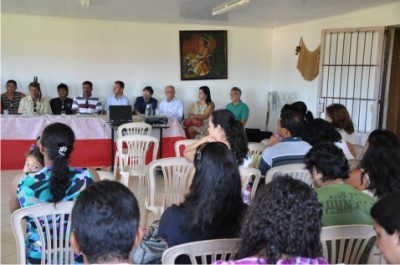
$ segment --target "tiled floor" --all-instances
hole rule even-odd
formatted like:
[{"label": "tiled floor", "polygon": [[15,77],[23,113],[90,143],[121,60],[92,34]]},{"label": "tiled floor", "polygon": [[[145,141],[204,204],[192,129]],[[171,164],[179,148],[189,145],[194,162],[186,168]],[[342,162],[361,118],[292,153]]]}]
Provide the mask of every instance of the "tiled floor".
[{"label": "tiled floor", "polygon": [[[1,240],[1,257],[0,264],[17,264],[16,249],[16,245],[14,236],[10,225],[11,221],[11,216],[8,205],[9,201],[10,189],[10,184],[13,178],[19,171],[1,171]],[[141,210],[141,218],[143,221],[144,205],[145,198],[146,192],[146,188],[143,180],[140,180],[136,177],[131,176],[129,182],[129,187],[135,195],[138,200]],[[160,175],[157,179],[157,191],[162,192],[163,190],[163,180]],[[150,223],[155,217],[151,212],[148,217],[148,223]]]}]

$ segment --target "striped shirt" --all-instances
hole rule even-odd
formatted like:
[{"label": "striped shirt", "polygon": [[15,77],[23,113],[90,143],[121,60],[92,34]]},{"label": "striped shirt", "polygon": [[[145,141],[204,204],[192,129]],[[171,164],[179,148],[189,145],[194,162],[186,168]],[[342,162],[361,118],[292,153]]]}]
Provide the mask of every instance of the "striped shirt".
[{"label": "striped shirt", "polygon": [[83,96],[78,96],[74,98],[72,106],[72,110],[74,110],[80,113],[94,113],[101,112],[102,110],[102,104],[99,98],[97,97],[84,98]]}]

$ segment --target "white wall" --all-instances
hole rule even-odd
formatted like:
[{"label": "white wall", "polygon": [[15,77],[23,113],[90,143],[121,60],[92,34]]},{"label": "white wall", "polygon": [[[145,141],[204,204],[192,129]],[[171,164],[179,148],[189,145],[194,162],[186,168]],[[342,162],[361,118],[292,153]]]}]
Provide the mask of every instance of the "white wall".
[{"label": "white wall", "polygon": [[[386,26],[400,24],[400,2],[389,4],[378,7],[336,16],[278,28],[273,30],[272,49],[271,84],[269,89],[278,91],[284,102],[291,102],[300,100],[305,102],[316,117],[316,107],[318,91],[318,77],[311,81],[304,80],[297,68],[297,64],[298,56],[295,56],[295,48],[298,44],[301,37],[302,37],[308,49],[312,51],[316,49],[321,41],[321,30],[333,28],[348,28]],[[275,125],[276,121],[270,120],[270,128]]]},{"label": "white wall", "polygon": [[[70,96],[73,97],[81,93],[81,83],[88,79],[94,83],[94,94],[104,99],[112,93],[112,87],[115,80],[125,81],[125,93],[132,101],[140,95],[144,86],[151,85],[155,90],[154,96],[158,99],[164,98],[164,87],[170,83],[177,88],[177,96],[184,101],[187,114],[190,106],[197,98],[198,86],[208,85],[217,108],[224,108],[230,99],[229,94],[231,87],[237,86],[243,90],[242,100],[250,105],[250,117],[246,127],[264,128],[266,112],[265,104],[270,81],[272,30],[213,26],[122,22],[72,19],[2,14],[2,56],[1,60],[2,68],[1,84],[4,92],[7,79],[16,79],[20,91],[28,93],[28,84],[33,80],[33,76],[38,76],[43,95],[50,97],[57,97],[56,86],[63,81],[70,87]],[[228,30],[228,80],[180,81],[179,30]]]}]

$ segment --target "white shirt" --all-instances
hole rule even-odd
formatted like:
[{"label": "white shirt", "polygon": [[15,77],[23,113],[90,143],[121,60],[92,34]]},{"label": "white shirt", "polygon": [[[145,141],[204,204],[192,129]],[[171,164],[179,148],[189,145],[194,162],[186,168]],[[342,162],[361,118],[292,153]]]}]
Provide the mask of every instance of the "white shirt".
[{"label": "white shirt", "polygon": [[170,117],[174,117],[178,119],[180,122],[183,118],[183,102],[175,97],[170,101],[167,101],[167,99],[162,100],[158,107],[158,114],[163,115]]}]

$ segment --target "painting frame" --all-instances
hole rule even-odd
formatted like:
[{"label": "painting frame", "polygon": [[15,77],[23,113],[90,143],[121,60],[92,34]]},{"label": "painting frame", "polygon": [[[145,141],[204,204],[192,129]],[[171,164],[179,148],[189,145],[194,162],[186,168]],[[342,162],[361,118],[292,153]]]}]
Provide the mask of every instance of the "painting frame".
[{"label": "painting frame", "polygon": [[184,30],[179,31],[180,57],[180,68],[181,80],[185,81],[190,80],[228,79],[228,75],[227,40],[227,30]]}]

